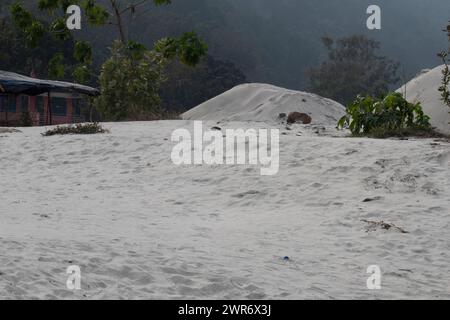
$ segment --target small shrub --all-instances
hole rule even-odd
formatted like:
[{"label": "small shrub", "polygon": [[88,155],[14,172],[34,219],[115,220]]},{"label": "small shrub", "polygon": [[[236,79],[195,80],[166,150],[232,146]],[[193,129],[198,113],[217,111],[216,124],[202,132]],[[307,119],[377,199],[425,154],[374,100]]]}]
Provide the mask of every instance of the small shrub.
[{"label": "small shrub", "polygon": [[372,136],[385,137],[389,135],[394,136],[398,134],[403,135],[403,134],[414,135],[414,132],[431,132],[430,118],[423,113],[420,103],[413,104],[405,100],[400,93],[391,93],[382,99],[375,98],[370,96],[366,97],[358,96],[356,100],[347,107],[347,113],[338,123],[338,128],[348,127],[354,136]]},{"label": "small shrub", "polygon": [[52,129],[49,130],[44,133],[41,134],[44,136],[62,135],[77,134],[91,134],[106,133],[109,131],[105,129],[102,126],[97,123],[88,123],[86,124],[80,124],[65,126],[57,126],[56,128]]}]

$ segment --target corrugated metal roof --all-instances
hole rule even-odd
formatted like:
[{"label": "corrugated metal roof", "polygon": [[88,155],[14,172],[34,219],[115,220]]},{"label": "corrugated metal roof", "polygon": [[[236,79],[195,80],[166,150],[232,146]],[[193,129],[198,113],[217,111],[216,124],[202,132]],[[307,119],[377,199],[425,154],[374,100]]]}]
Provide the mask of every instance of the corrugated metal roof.
[{"label": "corrugated metal roof", "polygon": [[0,70],[0,93],[18,94],[35,95],[39,95],[46,92],[77,93],[93,96],[99,95],[99,90],[88,86],[68,82],[45,80],[37,79],[21,75],[16,73]]}]

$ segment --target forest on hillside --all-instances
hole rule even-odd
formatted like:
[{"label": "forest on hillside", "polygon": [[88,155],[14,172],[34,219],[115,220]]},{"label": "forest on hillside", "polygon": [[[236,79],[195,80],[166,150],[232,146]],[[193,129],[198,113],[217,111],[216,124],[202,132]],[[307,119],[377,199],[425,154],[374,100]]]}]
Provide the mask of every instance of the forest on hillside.
[{"label": "forest on hillside", "polygon": [[[366,0],[317,1],[313,0],[281,0],[277,1],[265,0],[223,0],[219,1],[203,0],[190,0],[186,1],[173,1],[172,5],[155,8],[149,5],[147,9],[134,19],[128,31],[131,37],[148,45],[165,35],[175,35],[185,30],[195,30],[209,45],[210,54],[217,58],[230,61],[237,65],[251,82],[265,82],[294,89],[302,89],[306,83],[305,71],[324,59],[325,50],[321,43],[321,36],[341,37],[356,34],[363,34],[381,42],[383,53],[403,64],[406,76],[411,77],[423,68],[433,67],[439,63],[435,56],[445,42],[439,32],[446,24],[450,15],[450,6],[447,0],[433,0],[432,3],[420,0],[386,0],[376,1],[382,9],[382,31],[369,31],[366,27],[366,9],[374,1]],[[107,33],[95,30],[84,35],[97,40],[104,55],[108,53],[104,46],[112,40],[104,37]]]}]

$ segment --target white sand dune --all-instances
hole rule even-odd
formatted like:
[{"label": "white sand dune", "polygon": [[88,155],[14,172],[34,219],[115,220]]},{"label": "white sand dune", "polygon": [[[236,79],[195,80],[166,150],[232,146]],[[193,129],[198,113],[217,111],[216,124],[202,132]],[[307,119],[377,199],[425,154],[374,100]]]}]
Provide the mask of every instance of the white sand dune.
[{"label": "white sand dune", "polygon": [[[280,172],[274,176],[261,176],[258,167],[238,166],[174,166],[171,161],[171,132],[180,127],[192,128],[192,121],[166,121],[162,122],[104,124],[112,133],[90,136],[66,136],[42,137],[43,128],[23,128],[21,133],[1,133],[0,138],[0,195],[0,299],[29,298],[65,299],[141,298],[156,299],[166,298],[225,299],[267,298],[282,299],[377,298],[450,299],[450,166],[450,143],[428,140],[384,140],[341,138],[303,134],[304,126],[294,126],[294,130],[283,132],[280,142]],[[73,292],[66,289],[66,267],[76,264],[82,268],[82,290]],[[382,290],[368,291],[366,268],[374,263],[382,269]],[[392,223],[410,232],[404,234],[395,229],[387,230],[369,227],[364,219]],[[226,126],[242,126],[250,124],[231,123]],[[363,202],[368,197],[375,201]]]},{"label": "white sand dune", "polygon": [[430,70],[425,70],[405,85],[404,85],[396,91],[403,93],[406,93],[406,99],[411,102],[420,102],[425,113],[430,116],[432,125],[440,132],[446,134],[450,134],[450,109],[441,99],[440,93],[438,89],[441,85],[442,73],[443,67],[442,65]]},{"label": "white sand dune", "polygon": [[305,113],[311,116],[313,120],[312,124],[332,125],[336,125],[337,121],[345,114],[345,108],[340,104],[332,100],[324,98],[314,94],[304,92],[289,90],[271,85],[265,84],[252,83],[240,85],[194,108],[183,114],[183,119],[190,120],[240,121],[244,121],[277,122],[280,113],[288,114],[295,111]]}]

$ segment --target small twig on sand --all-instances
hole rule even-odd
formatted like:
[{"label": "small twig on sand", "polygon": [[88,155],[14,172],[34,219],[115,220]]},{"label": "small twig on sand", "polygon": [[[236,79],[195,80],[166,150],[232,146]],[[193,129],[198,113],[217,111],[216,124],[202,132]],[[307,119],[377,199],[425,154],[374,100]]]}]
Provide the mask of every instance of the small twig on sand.
[{"label": "small twig on sand", "polygon": [[369,224],[368,228],[367,228],[366,232],[375,231],[377,228],[378,227],[385,230],[389,230],[394,229],[400,232],[405,234],[409,233],[409,232],[400,227],[396,226],[397,225],[387,223],[383,221],[376,221],[364,220],[360,220],[362,221]]}]

